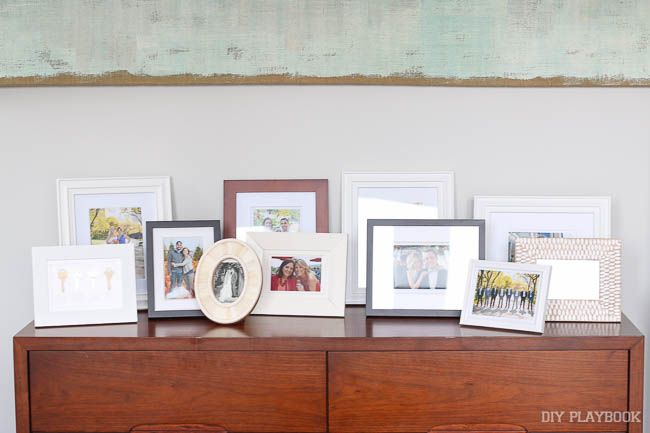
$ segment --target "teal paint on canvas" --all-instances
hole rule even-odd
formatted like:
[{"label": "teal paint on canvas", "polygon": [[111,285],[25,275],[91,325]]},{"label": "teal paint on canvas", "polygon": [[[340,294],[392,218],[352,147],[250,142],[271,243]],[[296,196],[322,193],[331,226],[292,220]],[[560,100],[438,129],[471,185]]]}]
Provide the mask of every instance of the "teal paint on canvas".
[{"label": "teal paint on canvas", "polygon": [[52,77],[62,74],[94,77],[121,71],[136,76],[168,76],[179,75],[204,76],[227,75],[246,77],[277,75],[292,77],[399,77],[446,78],[456,80],[491,78],[526,80],[541,78],[565,77],[567,81],[584,79],[610,84],[622,82],[647,84],[650,77],[650,0],[238,0],[47,0],[0,0],[0,80],[24,77]]}]

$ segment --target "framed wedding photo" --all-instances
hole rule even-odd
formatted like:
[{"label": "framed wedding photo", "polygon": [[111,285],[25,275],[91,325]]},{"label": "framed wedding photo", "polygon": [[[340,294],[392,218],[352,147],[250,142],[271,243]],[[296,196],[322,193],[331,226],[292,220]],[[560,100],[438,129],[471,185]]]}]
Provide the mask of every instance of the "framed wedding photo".
[{"label": "framed wedding photo", "polygon": [[475,196],[474,201],[474,218],[486,220],[486,256],[488,260],[515,262],[515,246],[518,239],[531,238],[610,238],[611,197],[576,197],[570,196],[546,197],[510,196],[506,197],[484,196]]},{"label": "framed wedding photo", "polygon": [[366,246],[367,220],[373,219],[454,219],[454,174],[450,172],[344,172],[342,176],[342,232],[349,235],[348,252],[348,273],[346,301],[349,304],[362,304],[366,302]]},{"label": "framed wedding photo", "polygon": [[221,239],[220,220],[206,220],[204,221],[150,221],[146,222],[147,254],[148,316],[152,318],[204,316],[196,299],[194,283],[197,266],[204,252]]},{"label": "framed wedding photo", "polygon": [[135,252],[135,270],[137,289],[138,308],[147,309],[147,288],[145,268],[145,247],[146,243],[144,229],[147,221],[164,220],[172,220],[171,191],[170,178],[165,176],[157,177],[103,178],[71,179],[57,179],[59,238],[60,245],[88,245],[133,244]]},{"label": "framed wedding photo", "polygon": [[371,219],[367,222],[368,256],[367,271],[366,316],[386,316],[459,317],[462,310],[469,264],[473,260],[482,259],[484,255],[484,222],[480,220],[375,220]]},{"label": "framed wedding photo", "polygon": [[329,229],[328,190],[328,181],[324,179],[311,179],[297,180],[224,180],[224,238],[236,238],[245,242],[247,232],[310,233],[327,233]]},{"label": "framed wedding photo", "polygon": [[262,293],[259,302],[251,314],[274,315],[321,316],[343,317],[345,308],[345,285],[347,236],[343,234],[324,234],[292,233],[288,234],[252,232],[248,234],[248,242],[259,257],[262,265],[263,277]]},{"label": "framed wedding photo", "polygon": [[122,245],[81,246],[37,247],[32,248],[34,303],[34,326],[39,327],[118,323],[137,322],[135,267],[134,268],[134,245]]},{"label": "framed wedding photo", "polygon": [[539,333],[544,333],[546,304],[551,274],[551,266],[545,265],[495,262],[475,260],[470,263],[470,267],[463,310],[460,321],[461,325],[498,328]]}]

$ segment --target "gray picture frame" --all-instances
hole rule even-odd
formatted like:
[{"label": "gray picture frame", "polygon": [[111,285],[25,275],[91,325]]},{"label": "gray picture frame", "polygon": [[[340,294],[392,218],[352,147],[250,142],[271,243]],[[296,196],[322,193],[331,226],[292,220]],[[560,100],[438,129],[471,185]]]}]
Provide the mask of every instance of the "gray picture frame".
[{"label": "gray picture frame", "polygon": [[[375,227],[383,226],[428,227],[434,226],[439,227],[476,227],[479,229],[478,252],[478,259],[483,260],[485,256],[485,220],[466,219],[369,219],[367,226],[367,263],[366,316],[372,316],[385,317],[389,316],[404,317],[460,317],[462,310],[418,309],[376,309],[372,307],[373,289],[373,257],[374,231]],[[463,285],[462,290],[466,288]]]},{"label": "gray picture frame", "polygon": [[205,316],[200,309],[194,310],[181,310],[159,311],[155,310],[155,283],[153,251],[154,234],[154,230],[160,228],[211,228],[214,232],[214,242],[221,240],[221,224],[220,220],[194,220],[190,221],[146,221],[146,263],[145,263],[147,279],[147,312],[149,318],[199,317]]}]

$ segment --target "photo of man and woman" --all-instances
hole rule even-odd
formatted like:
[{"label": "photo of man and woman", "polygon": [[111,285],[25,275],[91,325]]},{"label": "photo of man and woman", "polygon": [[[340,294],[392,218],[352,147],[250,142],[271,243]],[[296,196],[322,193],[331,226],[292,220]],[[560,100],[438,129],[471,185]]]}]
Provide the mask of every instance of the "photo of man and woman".
[{"label": "photo of man and woman", "polygon": [[449,255],[449,245],[445,244],[432,244],[428,245],[394,245],[393,250],[394,276],[394,288],[397,290],[408,290],[431,289],[443,290],[447,288],[448,265]]},{"label": "photo of man and woman", "polygon": [[203,253],[203,239],[200,237],[163,237],[163,252],[164,262],[163,267],[165,276],[164,281],[165,286],[164,291],[166,299],[191,299],[195,298],[194,285],[195,270]]},{"label": "photo of man and woman", "polygon": [[253,226],[260,228],[264,231],[271,232],[300,232],[300,217],[301,213],[299,208],[270,209],[266,208],[254,208],[252,218]]},{"label": "photo of man and woman", "polygon": [[141,279],[145,278],[144,246],[143,237],[143,229],[142,212],[140,207],[116,207],[114,208],[93,208],[89,209],[91,245],[112,244],[133,244],[135,252],[136,278]]},{"label": "photo of man and woman", "polygon": [[218,264],[214,274],[214,278],[212,287],[214,295],[219,302],[228,304],[236,302],[243,292],[245,281],[243,266],[237,261],[232,259],[227,259]]},{"label": "photo of man and woman", "polygon": [[275,256],[271,258],[271,291],[298,291],[321,292],[321,270],[322,258],[318,257],[277,257]]},{"label": "photo of man and woman", "polygon": [[515,262],[515,251],[516,243],[517,239],[524,238],[563,238],[565,233],[549,232],[509,232],[508,255],[508,262]]},{"label": "photo of man and woman", "polygon": [[482,269],[478,272],[473,304],[472,313],[476,315],[522,319],[529,319],[535,316],[540,275],[536,273],[522,273],[494,270]]}]

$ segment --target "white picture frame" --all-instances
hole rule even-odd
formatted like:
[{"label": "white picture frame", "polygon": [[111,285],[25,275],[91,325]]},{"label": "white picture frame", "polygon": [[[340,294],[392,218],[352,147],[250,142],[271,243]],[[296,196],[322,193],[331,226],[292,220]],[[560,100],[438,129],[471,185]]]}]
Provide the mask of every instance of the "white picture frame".
[{"label": "white picture frame", "polygon": [[136,266],[140,265],[140,271],[136,271],[136,277],[138,308],[147,309],[147,292],[146,273],[144,267],[145,248],[144,229],[146,221],[163,221],[172,219],[171,186],[170,176],[155,176],[153,177],[119,177],[57,179],[58,221],[59,245],[63,246],[74,245],[88,245],[92,242],[88,234],[80,230],[81,226],[88,222],[83,219],[88,215],[87,210],[96,207],[116,208],[126,206],[141,206],[141,223],[143,236],[138,241],[138,246],[142,247],[142,251],[136,251]]},{"label": "white picture frame", "polygon": [[[251,314],[264,315],[324,316],[343,317],[345,309],[345,292],[346,270],[347,236],[343,234],[319,233],[314,234],[304,233],[267,233],[253,232],[247,234],[247,242],[259,257],[262,265],[262,293],[257,305]],[[289,287],[284,291],[272,287],[277,283],[272,274],[276,262],[297,260],[294,264],[301,259],[308,263],[318,262],[317,289],[311,290],[304,288]]]},{"label": "white picture frame", "polygon": [[32,251],[34,306],[34,325],[38,327],[137,322],[136,288],[133,245],[104,245],[100,246],[78,246],[34,247]]},{"label": "white picture frame", "polygon": [[486,220],[486,259],[497,261],[514,261],[513,254],[515,242],[511,242],[511,235],[522,232],[528,236],[545,236],[571,238],[609,238],[611,234],[611,197],[605,196],[474,196],[474,218]]},{"label": "white picture frame", "polygon": [[[496,328],[539,333],[544,333],[545,316],[548,292],[551,275],[551,266],[532,264],[509,263],[490,261],[474,260],[470,263],[464,304],[460,320],[460,325]],[[530,304],[523,303],[523,308],[517,308],[517,298],[515,298],[514,305],[503,303],[499,305],[482,304],[477,300],[479,287],[478,282],[480,271],[493,271],[502,272],[510,276],[521,274],[533,274],[538,275],[534,288],[526,293],[534,292],[532,296],[534,307]],[[503,296],[500,302],[504,302]]]},{"label": "white picture frame", "polygon": [[[367,219],[453,219],[455,214],[454,187],[454,172],[343,172],[342,177],[342,202],[341,209],[342,233],[348,234],[348,255],[346,291],[346,303],[351,304],[364,304],[366,300],[366,288],[365,279],[367,255],[366,251]],[[373,205],[371,195],[382,196],[382,192],[393,201],[390,206]],[[365,191],[368,204],[359,209],[359,201],[364,198]],[[435,209],[425,205],[427,201],[435,204]],[[394,206],[400,203],[405,206]]]}]

